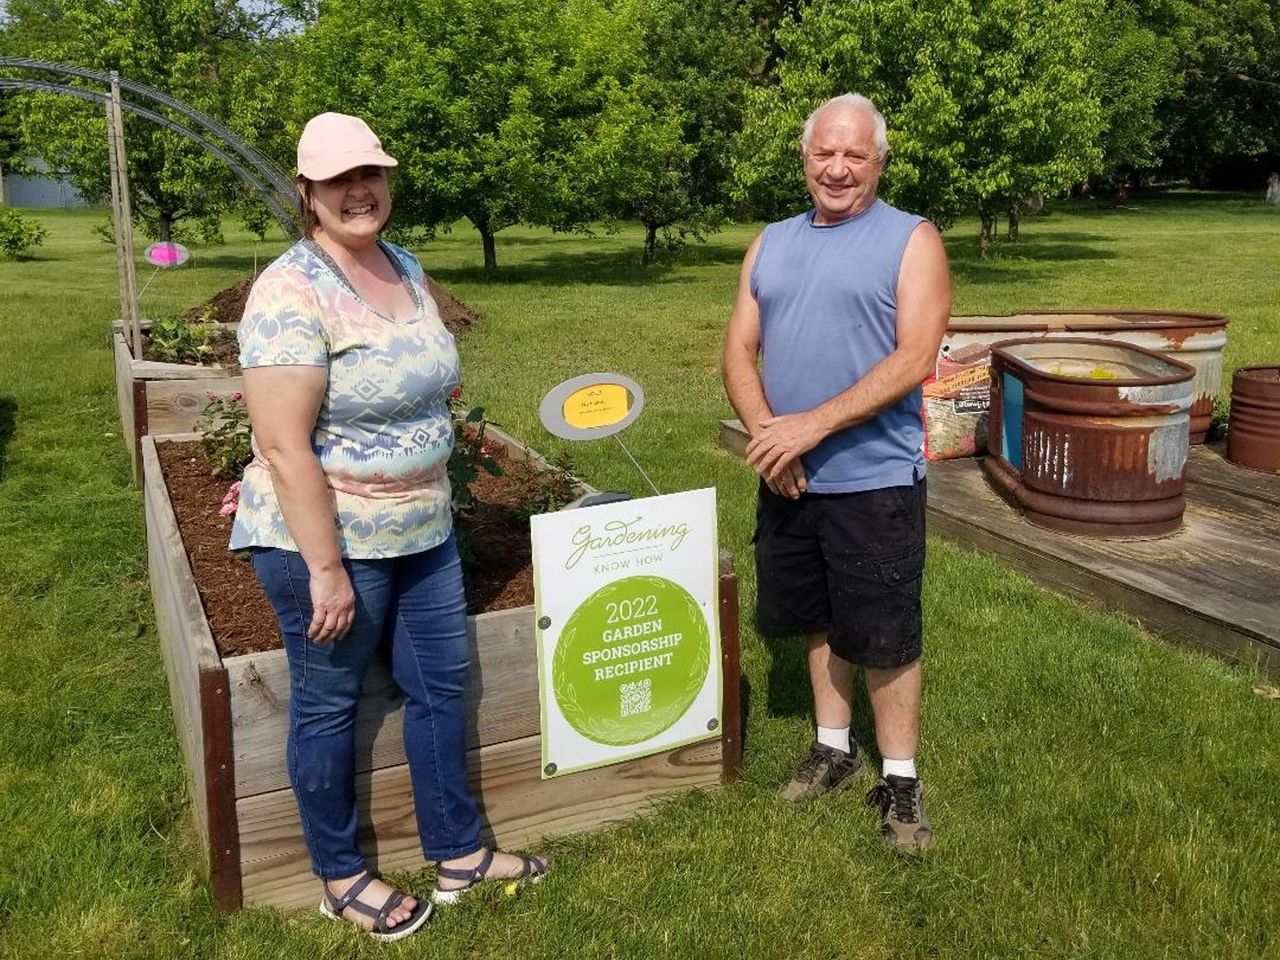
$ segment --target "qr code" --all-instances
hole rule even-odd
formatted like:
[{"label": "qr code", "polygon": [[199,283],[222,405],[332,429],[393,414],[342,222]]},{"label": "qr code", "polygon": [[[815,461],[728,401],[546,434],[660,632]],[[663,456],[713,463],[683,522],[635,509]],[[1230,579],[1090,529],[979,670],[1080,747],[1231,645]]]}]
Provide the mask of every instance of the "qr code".
[{"label": "qr code", "polygon": [[646,678],[638,681],[620,684],[620,711],[621,717],[627,717],[651,711],[651,679]]}]

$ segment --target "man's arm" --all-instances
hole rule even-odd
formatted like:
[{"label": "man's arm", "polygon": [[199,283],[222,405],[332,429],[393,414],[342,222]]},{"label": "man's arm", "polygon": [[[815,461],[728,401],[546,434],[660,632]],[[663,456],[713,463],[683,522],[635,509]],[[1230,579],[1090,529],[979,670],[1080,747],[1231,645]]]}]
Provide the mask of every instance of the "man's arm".
[{"label": "man's arm", "polygon": [[767,416],[757,421],[746,451],[748,461],[767,481],[780,475],[793,462],[829,436],[872,417],[910,392],[934,371],[938,349],[950,317],[951,299],[949,268],[940,235],[933,225],[925,221],[915,228],[904,252],[897,287],[896,348],[853,385],[811,410],[780,417]]},{"label": "man's arm", "polygon": [[[766,398],[757,364],[760,348],[761,324],[758,304],[750,288],[750,277],[762,240],[762,234],[756,237],[744,257],[736,299],[727,330],[722,357],[722,375],[729,400],[749,433],[754,435],[760,423],[773,417]],[[776,477],[765,477],[766,483],[773,492],[795,498],[804,490],[805,481],[802,466],[797,458],[788,466],[777,471]]]}]

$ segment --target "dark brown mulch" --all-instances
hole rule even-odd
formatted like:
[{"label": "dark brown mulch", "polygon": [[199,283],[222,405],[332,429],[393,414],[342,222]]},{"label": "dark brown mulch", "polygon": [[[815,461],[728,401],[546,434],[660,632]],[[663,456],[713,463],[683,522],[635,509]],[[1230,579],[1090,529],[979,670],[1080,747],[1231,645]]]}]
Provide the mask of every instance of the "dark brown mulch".
[{"label": "dark brown mulch", "polygon": [[[230,656],[279,648],[281,643],[273,611],[260,588],[247,555],[232,554],[227,548],[233,518],[217,515],[230,481],[212,476],[206,456],[196,441],[169,441],[156,445],[161,467],[199,593],[220,655]],[[475,500],[459,524],[469,614],[529,605],[533,598],[528,514],[541,511],[545,496],[564,502],[572,495],[566,475],[544,475],[498,451],[494,454],[505,473],[499,478],[484,473],[470,486]]]},{"label": "dark brown mulch", "polygon": [[196,441],[158,443],[157,452],[192,571],[219,653],[228,656],[278,648],[282,644],[273,611],[258,583],[248,556],[233,554],[227,550],[233,518],[217,515],[231,481],[212,476],[208,459]]}]

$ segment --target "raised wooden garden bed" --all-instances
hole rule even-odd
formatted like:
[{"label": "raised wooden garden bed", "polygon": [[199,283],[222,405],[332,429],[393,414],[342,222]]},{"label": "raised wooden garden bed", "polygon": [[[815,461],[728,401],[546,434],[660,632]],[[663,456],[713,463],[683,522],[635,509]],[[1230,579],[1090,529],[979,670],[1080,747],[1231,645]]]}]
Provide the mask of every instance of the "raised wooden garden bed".
[{"label": "raised wooden garden bed", "polygon": [[[156,444],[170,438],[151,435],[139,439],[144,482],[149,571],[158,628],[181,745],[191,778],[195,818],[208,858],[215,903],[226,911],[249,905],[310,906],[318,899],[284,762],[289,692],[287,661],[283,649],[224,657],[217,652],[161,471]],[[723,724],[721,737],[652,757],[547,781],[541,780],[538,686],[533,607],[525,606],[468,617],[473,662],[467,695],[469,774],[485,819],[485,841],[510,848],[535,846],[541,838],[593,829],[643,811],[656,798],[675,791],[718,785],[736,777],[741,760],[737,588],[731,560],[723,553],[719,586],[723,666]],[[360,800],[362,846],[378,870],[420,868],[423,863],[413,815],[410,783],[402,742],[402,701],[387,672],[378,665],[370,673],[357,723],[357,789]],[[519,460],[537,456],[493,427],[487,435]]]},{"label": "raised wooden garden bed", "polygon": [[[191,432],[207,403],[209,394],[227,394],[242,388],[242,379],[218,365],[196,365],[161,362],[135,358],[123,331],[121,321],[113,323],[112,336],[117,400],[125,445],[130,454],[134,482],[140,481],[142,469],[140,437],[151,435],[171,435]],[[143,321],[143,331],[149,324]]]}]

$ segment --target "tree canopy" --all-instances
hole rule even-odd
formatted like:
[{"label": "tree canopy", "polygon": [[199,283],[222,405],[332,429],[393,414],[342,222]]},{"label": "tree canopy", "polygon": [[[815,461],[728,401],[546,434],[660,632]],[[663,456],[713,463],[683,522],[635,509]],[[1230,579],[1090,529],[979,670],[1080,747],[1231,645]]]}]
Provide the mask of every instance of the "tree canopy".
[{"label": "tree canopy", "polygon": [[482,235],[486,270],[496,267],[495,234],[520,221],[570,229],[600,213],[599,204],[582,201],[580,187],[567,175],[574,168],[573,153],[587,138],[619,86],[620,65],[631,62],[636,42],[626,10],[616,15],[590,0],[393,0],[372,7],[326,3],[303,39],[298,93],[302,117],[330,109],[364,116],[396,158],[397,221],[436,230],[465,217]]},{"label": "tree canopy", "polygon": [[[517,222],[570,230],[637,219],[645,228],[645,256],[711,232],[727,215],[780,216],[807,204],[797,142],[805,115],[825,98],[851,90],[869,95],[887,116],[892,154],[882,182],[885,197],[947,226],[966,211],[978,213],[983,249],[991,242],[997,215],[1008,216],[1013,234],[1025,200],[1082,186],[1123,188],[1148,177],[1184,177],[1203,183],[1233,164],[1264,179],[1263,163],[1280,164],[1280,5],[1271,0],[655,0],[387,0],[371,5],[318,0],[9,0],[0,30],[0,51],[108,70],[163,90],[226,122],[284,165],[291,167],[294,141],[307,116],[332,109],[364,116],[398,158],[396,227],[433,232],[466,218],[480,233],[486,270],[497,264],[496,235]],[[220,161],[176,134],[127,117],[127,147],[137,215],[161,237],[190,220],[212,233],[231,205],[255,209]],[[0,101],[0,159],[32,154],[66,170],[89,198],[105,197],[109,182],[101,108],[55,96],[22,94]]]},{"label": "tree canopy", "polygon": [[884,195],[892,202],[921,213],[945,228],[966,205],[978,209],[988,243],[995,212],[1013,209],[1026,197],[1063,190],[1087,176],[1100,162],[1101,107],[1091,91],[1085,62],[1088,24],[1100,5],[1099,0],[890,0],[852,5],[831,0],[817,0],[804,8],[798,20],[778,30],[783,55],[774,84],[753,90],[738,154],[739,191],[745,200],[761,202],[773,214],[805,204],[798,142],[805,115],[825,99],[846,91],[861,92],[875,102],[888,121],[891,158],[884,175]]}]

